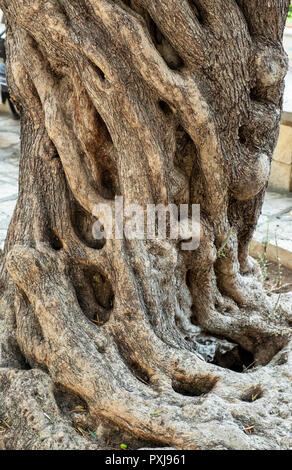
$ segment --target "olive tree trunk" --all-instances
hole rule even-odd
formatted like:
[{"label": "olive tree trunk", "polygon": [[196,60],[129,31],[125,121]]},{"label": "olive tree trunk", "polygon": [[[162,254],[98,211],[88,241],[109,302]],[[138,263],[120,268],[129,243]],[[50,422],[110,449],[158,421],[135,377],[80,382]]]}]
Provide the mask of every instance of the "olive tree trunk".
[{"label": "olive tree trunk", "polygon": [[[260,213],[280,123],[284,76],[287,70],[287,58],[281,42],[290,0],[47,0],[0,0],[7,23],[8,75],[11,94],[21,113],[21,149],[19,199],[6,240],[1,271],[0,337],[2,346],[0,376],[0,442],[3,449],[96,448],[126,442],[131,448],[161,446],[189,449],[256,449],[289,448],[289,392],[291,377],[289,298],[265,295],[256,262],[248,256],[249,245]],[[201,204],[200,248],[183,251],[180,240],[165,239],[137,240],[130,237],[96,240],[92,233],[94,207],[101,202],[113,207],[116,196],[124,197],[124,204],[175,204]]]}]

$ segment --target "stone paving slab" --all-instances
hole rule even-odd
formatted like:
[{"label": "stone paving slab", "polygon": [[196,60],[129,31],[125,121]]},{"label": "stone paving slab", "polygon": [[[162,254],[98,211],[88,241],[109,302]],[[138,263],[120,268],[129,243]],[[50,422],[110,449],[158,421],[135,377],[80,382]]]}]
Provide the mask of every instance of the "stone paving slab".
[{"label": "stone paving slab", "polygon": [[262,214],[259,220],[259,224],[261,224],[261,217],[276,217],[282,213],[284,214],[292,208],[292,193],[281,193],[270,191],[266,193],[264,204],[262,210]]},{"label": "stone paving slab", "polygon": [[0,229],[0,249],[3,249],[6,236],[7,232],[7,229]]},{"label": "stone paving slab", "polygon": [[259,257],[263,256],[266,249],[267,258],[272,261],[279,262],[283,265],[292,269],[292,193],[285,193],[267,192],[263,208],[251,246],[250,253],[255,257]]},{"label": "stone paving slab", "polygon": [[289,61],[289,69],[285,79],[285,89],[283,107],[283,111],[291,113],[292,111],[292,28],[286,28],[285,31],[284,36],[284,40],[283,42],[285,50],[288,55]]},{"label": "stone paving slab", "polygon": [[288,71],[288,72],[285,79],[285,90],[283,104],[283,110],[287,113],[291,113],[292,111],[292,69],[291,67]]},{"label": "stone paving slab", "polygon": [[[6,200],[15,194],[16,190],[15,186],[15,182],[8,183],[6,182],[2,182],[0,186],[0,202],[4,200],[4,199]],[[0,209],[1,211],[1,206]]]},{"label": "stone paving slab", "polygon": [[0,230],[7,230],[10,222],[10,216],[7,214],[3,212],[0,212]]},{"label": "stone paving slab", "polygon": [[16,121],[8,111],[3,107],[1,107],[0,112],[0,249],[3,249],[8,227],[16,204],[18,193],[18,168],[20,141],[20,130],[19,121]]},{"label": "stone paving slab", "polygon": [[8,131],[3,131],[5,132],[0,132],[0,146],[1,148],[5,148],[10,147],[15,144],[18,144],[19,140],[19,136],[17,133],[13,133]]}]

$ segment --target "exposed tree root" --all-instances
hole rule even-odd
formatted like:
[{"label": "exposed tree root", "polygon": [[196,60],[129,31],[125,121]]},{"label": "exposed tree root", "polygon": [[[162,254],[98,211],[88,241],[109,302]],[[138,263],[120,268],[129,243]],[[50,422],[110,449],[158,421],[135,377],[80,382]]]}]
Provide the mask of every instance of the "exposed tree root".
[{"label": "exposed tree root", "polygon": [[[55,254],[43,248],[39,251],[16,246],[7,259],[8,269],[15,282],[26,294],[36,313],[43,335],[42,341],[43,357],[40,357],[38,345],[33,356],[38,357],[41,365],[47,369],[56,382],[83,397],[92,416],[113,423],[136,437],[137,441],[151,442],[155,434],[154,444],[193,449],[198,447],[207,448],[214,442],[227,448],[252,448],[253,439],[267,447],[267,437],[263,428],[264,420],[252,412],[252,427],[260,427],[262,435],[251,437],[244,432],[244,424],[251,426],[248,412],[238,412],[247,405],[238,406],[239,401],[250,402],[244,397],[248,390],[261,388],[261,397],[257,390],[253,401],[267,395],[263,391],[273,376],[282,378],[277,387],[282,389],[284,381],[289,384],[288,363],[277,368],[261,368],[255,372],[240,375],[206,364],[191,353],[178,351],[157,338],[137,312],[134,324],[127,328],[129,312],[124,312],[123,324],[116,319],[117,326],[97,326],[87,320],[76,303],[74,291],[64,274],[64,266]],[[214,410],[205,423],[202,417],[206,408],[210,413],[210,406]],[[147,374],[149,384],[138,380],[143,373]],[[144,331],[143,336],[135,330],[134,325],[139,325]],[[138,345],[135,340],[137,333],[141,339]],[[222,418],[225,425],[219,425]],[[229,424],[224,421],[227,415]],[[110,335],[114,330],[115,336]]]}]

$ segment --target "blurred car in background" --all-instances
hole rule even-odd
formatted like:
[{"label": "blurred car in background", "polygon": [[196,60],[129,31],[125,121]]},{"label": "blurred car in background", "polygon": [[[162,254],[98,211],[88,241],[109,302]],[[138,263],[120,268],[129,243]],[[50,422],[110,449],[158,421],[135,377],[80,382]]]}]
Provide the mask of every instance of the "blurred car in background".
[{"label": "blurred car in background", "polygon": [[5,26],[2,22],[0,25],[0,90],[1,100],[3,104],[8,103],[11,111],[13,115],[16,119],[19,119],[19,114],[17,110],[10,97],[6,79],[6,69],[5,62],[6,58],[5,47]]}]

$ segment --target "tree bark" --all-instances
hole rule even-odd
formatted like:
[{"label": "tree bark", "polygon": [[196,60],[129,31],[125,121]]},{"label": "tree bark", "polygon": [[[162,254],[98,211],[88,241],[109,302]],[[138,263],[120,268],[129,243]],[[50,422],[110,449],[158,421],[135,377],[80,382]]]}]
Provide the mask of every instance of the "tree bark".
[{"label": "tree bark", "polygon": [[[1,271],[1,306],[0,329],[2,349],[0,375],[0,417],[4,431],[0,436],[3,448],[104,448],[108,440],[118,443],[126,440],[132,448],[161,445],[187,449],[256,449],[289,448],[289,389],[291,385],[291,342],[291,297],[265,295],[256,262],[247,253],[261,209],[273,152],[278,136],[287,59],[281,42],[290,0],[91,0],[0,0],[7,24],[8,75],[11,94],[21,112],[21,148],[19,198],[6,240]],[[115,197],[122,195],[126,204],[140,204],[146,211],[146,204],[201,204],[200,247],[193,251],[181,250],[181,242],[169,239],[141,240],[121,239],[95,240],[92,233],[94,207],[101,202],[114,206]]]}]

